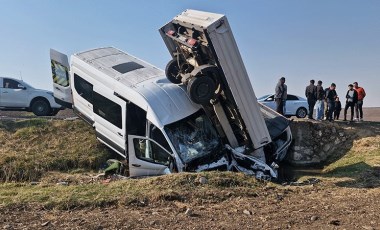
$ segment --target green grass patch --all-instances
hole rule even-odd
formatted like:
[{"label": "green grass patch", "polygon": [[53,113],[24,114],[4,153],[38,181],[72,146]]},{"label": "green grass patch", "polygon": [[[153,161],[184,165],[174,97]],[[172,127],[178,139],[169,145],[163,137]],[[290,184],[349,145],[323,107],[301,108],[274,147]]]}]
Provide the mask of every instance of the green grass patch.
[{"label": "green grass patch", "polygon": [[345,155],[340,159],[333,163],[325,167],[322,174],[324,177],[335,178],[346,178],[347,180],[338,182],[337,185],[346,187],[371,188],[380,187],[380,136],[373,136],[360,139],[355,141],[351,150]]}]

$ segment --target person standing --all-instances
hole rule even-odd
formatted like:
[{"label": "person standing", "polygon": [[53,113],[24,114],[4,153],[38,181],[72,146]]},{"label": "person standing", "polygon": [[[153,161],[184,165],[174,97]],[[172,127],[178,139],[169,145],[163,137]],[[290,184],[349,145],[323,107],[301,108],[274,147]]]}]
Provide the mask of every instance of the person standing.
[{"label": "person standing", "polygon": [[352,84],[349,84],[348,86],[349,88],[346,94],[346,103],[344,111],[344,121],[346,121],[346,117],[348,108],[350,107],[351,109],[351,119],[349,120],[353,121],[354,115],[354,107],[358,100],[358,94],[356,90],[355,91]]},{"label": "person standing", "polygon": [[317,88],[314,84],[315,82],[314,80],[310,80],[310,84],[306,87],[305,92],[305,96],[306,96],[309,107],[308,119],[313,119],[313,113],[314,107],[316,103],[317,99]]},{"label": "person standing", "polygon": [[283,97],[283,112],[285,116],[286,114],[286,108],[287,92],[287,86],[284,82],[283,87],[284,91],[283,94],[282,99]]},{"label": "person standing", "polygon": [[340,112],[342,108],[341,107],[341,103],[338,96],[337,98],[336,96],[335,104],[334,119],[335,120],[339,120]]},{"label": "person standing", "polygon": [[283,109],[284,105],[283,104],[284,90],[285,78],[283,77],[281,77],[278,82],[275,88],[275,94],[274,98],[276,103],[276,111],[281,114],[284,115]]},{"label": "person standing", "polygon": [[325,93],[324,98],[324,119],[322,120],[327,120],[329,110],[328,105],[327,98],[327,94],[325,94],[329,91],[330,87],[329,87],[325,89],[324,92]]},{"label": "person standing", "polygon": [[356,91],[358,95],[358,99],[356,104],[355,102],[355,106],[356,120],[361,121],[363,120],[363,109],[362,111],[363,102],[364,98],[366,95],[364,88],[360,87],[359,87],[357,82],[354,82],[353,84],[354,88]]},{"label": "person standing", "polygon": [[337,96],[336,90],[336,84],[334,83],[332,83],[329,88],[327,88],[325,93],[326,97],[326,99],[328,107],[328,111],[327,120],[331,121],[329,122],[333,121],[333,114],[335,107],[335,100]]},{"label": "person standing", "polygon": [[324,105],[324,98],[325,93],[322,85],[322,81],[320,80],[319,80],[316,87],[317,94],[316,111],[316,118],[317,120],[321,120],[323,119]]}]

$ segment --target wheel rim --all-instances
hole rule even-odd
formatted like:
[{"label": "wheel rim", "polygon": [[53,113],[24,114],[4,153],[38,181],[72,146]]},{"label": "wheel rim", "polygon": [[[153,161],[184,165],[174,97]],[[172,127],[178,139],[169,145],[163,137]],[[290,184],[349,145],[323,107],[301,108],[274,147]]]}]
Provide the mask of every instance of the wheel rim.
[{"label": "wheel rim", "polygon": [[306,117],[307,114],[306,113],[305,109],[299,109],[298,114],[299,117],[302,118]]},{"label": "wheel rim", "polygon": [[192,79],[190,81],[187,88],[189,94],[192,101],[198,104],[201,104],[208,103],[211,98],[213,97],[215,89],[215,85],[212,79],[206,76],[201,76],[199,77],[195,77]]},{"label": "wheel rim", "polygon": [[197,92],[198,97],[201,98],[202,98],[208,95],[210,90],[208,89],[210,88],[209,84],[205,83],[203,83],[199,85],[196,90]]},{"label": "wheel rim", "polygon": [[33,107],[33,111],[36,115],[40,116],[43,115],[47,115],[49,113],[49,109],[47,104],[45,104],[47,103],[42,101],[39,101],[35,102],[35,103]]}]

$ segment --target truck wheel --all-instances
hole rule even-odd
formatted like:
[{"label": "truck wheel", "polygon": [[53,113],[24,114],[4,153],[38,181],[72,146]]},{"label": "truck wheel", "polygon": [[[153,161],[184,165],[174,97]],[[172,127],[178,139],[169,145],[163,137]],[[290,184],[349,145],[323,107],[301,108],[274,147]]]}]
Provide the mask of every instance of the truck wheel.
[{"label": "truck wheel", "polygon": [[180,84],[181,82],[181,78],[179,74],[180,70],[179,66],[178,65],[177,60],[173,59],[170,61],[169,61],[167,65],[165,70],[165,74],[168,80],[173,83],[176,84]]},{"label": "truck wheel", "polygon": [[204,104],[209,103],[210,99],[212,99],[215,93],[216,89],[216,85],[212,78],[208,76],[204,76],[195,77],[191,78],[188,83],[187,87],[187,91],[190,98],[194,103],[199,104]]},{"label": "truck wheel", "polygon": [[33,113],[37,116],[46,116],[50,114],[51,110],[51,108],[49,104],[46,100],[40,99],[36,99],[38,100],[34,101],[31,107]]}]

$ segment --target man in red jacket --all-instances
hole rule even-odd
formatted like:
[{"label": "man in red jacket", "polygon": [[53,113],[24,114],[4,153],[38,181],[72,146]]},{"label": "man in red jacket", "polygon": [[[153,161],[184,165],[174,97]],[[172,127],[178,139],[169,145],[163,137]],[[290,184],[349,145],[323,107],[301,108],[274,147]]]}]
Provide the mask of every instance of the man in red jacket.
[{"label": "man in red jacket", "polygon": [[363,100],[366,95],[364,88],[360,87],[359,87],[357,82],[354,82],[353,84],[356,91],[358,95],[358,100],[355,104],[355,108],[356,118],[355,120],[359,121],[363,121],[363,112],[362,108],[363,104]]}]

